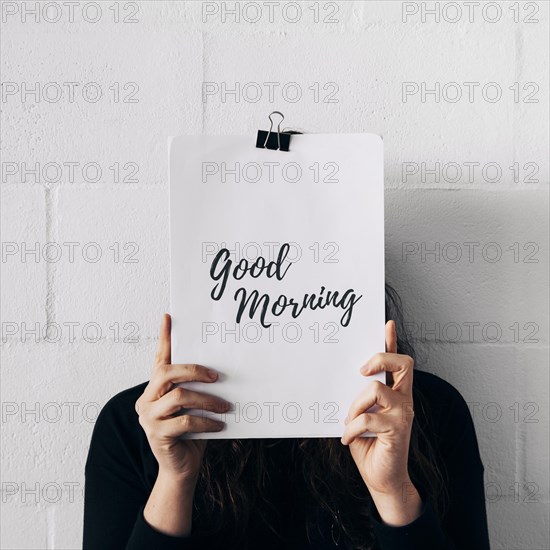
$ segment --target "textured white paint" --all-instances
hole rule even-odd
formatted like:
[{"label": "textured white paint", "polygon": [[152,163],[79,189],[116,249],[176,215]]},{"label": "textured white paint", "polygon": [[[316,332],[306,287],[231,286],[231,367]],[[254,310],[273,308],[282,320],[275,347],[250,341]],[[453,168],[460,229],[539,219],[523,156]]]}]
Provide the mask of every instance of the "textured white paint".
[{"label": "textured white paint", "polygon": [[[221,22],[219,17],[203,23],[200,2],[139,2],[138,24],[114,24],[108,2],[102,2],[104,16],[98,23],[75,22],[35,23],[14,15],[1,24],[2,82],[98,82],[107,94],[100,102],[48,102],[9,96],[2,104],[2,162],[100,164],[104,177],[94,183],[78,169],[72,182],[67,172],[54,184],[14,175],[2,182],[2,241],[32,246],[54,241],[66,252],[58,263],[11,256],[2,261],[2,321],[17,329],[2,342],[3,484],[1,548],[79,548],[81,544],[83,469],[95,412],[112,394],[147,379],[154,350],[158,320],[168,306],[167,135],[202,133],[251,134],[264,125],[268,111],[282,109],[289,126],[309,131],[374,132],[384,135],[386,155],[387,278],[399,289],[407,307],[409,321],[427,329],[458,324],[465,329],[459,341],[437,341],[430,332],[418,343],[419,365],[456,385],[471,406],[490,488],[499,487],[503,495],[488,506],[493,549],[549,549],[548,406],[548,2],[537,2],[539,24],[514,23],[509,3],[499,2],[504,17],[492,25],[477,15],[474,22],[421,22],[419,15],[402,23],[402,2],[339,2],[338,24],[312,23],[312,2],[302,2],[304,18],[293,25],[277,15],[274,23]],[[402,83],[499,82],[505,94],[499,103],[402,100]],[[219,96],[201,102],[202,81],[228,84],[298,83],[305,96],[299,101],[221,101]],[[497,242],[503,249],[503,258],[494,264],[477,254],[473,262],[414,256],[403,262],[403,242],[434,247],[434,243]],[[404,162],[433,164],[498,163],[503,171],[502,181],[490,183],[478,171],[472,181],[412,177],[402,180]],[[539,183],[515,183],[508,167],[515,163],[537,162]],[[515,103],[509,88],[514,82],[539,84],[538,103]],[[112,102],[111,83],[137,82],[139,103]],[[338,83],[338,103],[313,102],[309,87],[316,83]],[[138,263],[115,263],[110,245],[138,242]],[[463,323],[496,324],[503,330],[499,342],[492,342],[476,331],[472,342]],[[110,165],[139,164],[139,182],[114,183]],[[23,322],[42,331],[48,322],[62,330],[55,342],[20,333]],[[518,242],[522,261],[525,242],[538,244],[537,263],[516,262],[509,248]],[[93,264],[77,254],[87,242],[102,246],[103,260]],[[85,340],[82,326],[100,327],[102,337],[94,343]],[[524,342],[527,322],[538,324],[538,342]],[[68,261],[66,243],[79,242],[75,262]],[[135,326],[139,329],[139,342],[124,342]],[[536,502],[525,502],[531,487],[534,482]],[[32,490],[38,482],[38,492],[21,493],[23,483]],[[509,327],[519,322],[519,340]],[[66,323],[75,323],[74,340]],[[497,410],[503,415],[496,422],[491,415]]]}]

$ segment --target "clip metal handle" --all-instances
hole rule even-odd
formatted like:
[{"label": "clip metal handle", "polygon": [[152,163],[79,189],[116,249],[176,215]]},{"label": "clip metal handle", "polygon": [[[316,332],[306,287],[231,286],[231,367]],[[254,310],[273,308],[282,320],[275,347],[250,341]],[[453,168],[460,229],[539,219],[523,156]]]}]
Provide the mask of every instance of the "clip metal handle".
[{"label": "clip metal handle", "polygon": [[272,131],[274,122],[273,123],[272,115],[277,114],[281,116],[281,119],[277,127],[277,134],[278,146],[277,150],[280,150],[281,146],[280,138],[281,128],[281,124],[284,120],[284,116],[281,112],[277,111],[273,111],[268,117],[271,123],[270,128],[266,137],[266,139],[264,143],[264,148],[266,147],[269,137]]},{"label": "clip metal handle", "polygon": [[[281,151],[289,151],[290,137],[291,133],[281,131],[281,125],[284,119],[284,115],[279,111],[274,111],[269,114],[270,126],[269,131],[261,130],[258,131],[256,143],[256,147],[259,148]],[[273,115],[279,115],[281,119],[278,124],[276,133],[273,129],[274,125]],[[275,133],[277,137],[277,147],[275,147],[274,138]]]}]

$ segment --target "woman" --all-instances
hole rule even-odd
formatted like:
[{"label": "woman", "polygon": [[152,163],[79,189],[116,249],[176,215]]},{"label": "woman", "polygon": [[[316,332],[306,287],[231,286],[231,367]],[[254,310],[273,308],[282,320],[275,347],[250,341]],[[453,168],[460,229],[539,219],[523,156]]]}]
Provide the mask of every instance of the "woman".
[{"label": "woman", "polygon": [[[170,317],[164,316],[152,380],[120,393],[108,402],[97,420],[86,465],[84,549],[230,549],[320,549],[329,548],[364,549],[489,549],[483,479],[484,471],[468,406],[454,387],[433,375],[413,370],[414,353],[405,333],[398,294],[386,285],[386,352],[375,355],[360,370],[365,376],[386,370],[388,384],[370,383],[350,407],[342,439],[301,439],[199,440],[180,439],[185,432],[221,431],[224,424],[208,418],[178,413],[184,408],[207,408],[218,413],[229,410],[226,401],[175,387],[175,383],[197,380],[215,385],[218,374],[200,365],[170,365]],[[376,438],[359,438],[366,429],[378,433]],[[365,413],[375,402],[381,407],[376,413]]]}]

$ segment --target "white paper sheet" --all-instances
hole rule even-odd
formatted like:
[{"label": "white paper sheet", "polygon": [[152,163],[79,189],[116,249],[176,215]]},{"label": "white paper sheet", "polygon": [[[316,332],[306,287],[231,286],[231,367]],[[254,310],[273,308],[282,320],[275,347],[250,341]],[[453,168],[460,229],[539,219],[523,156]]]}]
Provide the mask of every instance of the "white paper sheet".
[{"label": "white paper sheet", "polygon": [[[380,137],[372,134],[310,134],[292,136],[289,152],[258,149],[252,136],[181,136],[170,139],[172,363],[200,363],[221,372],[220,380],[213,384],[193,382],[183,386],[217,395],[233,403],[233,410],[222,415],[190,409],[189,414],[203,414],[224,420],[228,425],[222,432],[190,435],[197,438],[341,437],[350,403],[373,378],[363,377],[358,370],[371,355],[384,350],[384,227],[383,144]],[[218,253],[226,247],[233,270],[242,258],[247,259],[249,269],[259,256],[272,263],[270,278],[265,271],[254,279],[249,270],[239,281],[227,270],[229,262],[221,255],[211,277],[212,264]],[[337,290],[338,296],[323,308],[306,308],[294,319],[289,307],[272,312],[273,305],[282,294],[302,305],[306,294],[333,298]],[[269,307],[261,325],[260,307],[250,319],[248,307],[237,324],[237,316],[244,291],[249,298],[255,290],[268,295]],[[288,254],[275,275],[276,260],[289,243]],[[218,286],[227,272],[229,277],[222,295]],[[385,380],[383,372],[375,378]]]}]

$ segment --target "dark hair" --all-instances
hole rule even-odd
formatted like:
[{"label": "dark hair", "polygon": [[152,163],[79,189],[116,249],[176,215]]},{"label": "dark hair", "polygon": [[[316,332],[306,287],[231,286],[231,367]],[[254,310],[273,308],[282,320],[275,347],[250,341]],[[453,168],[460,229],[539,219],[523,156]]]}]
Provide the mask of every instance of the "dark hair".
[{"label": "dark hair", "polygon": [[[263,495],[269,481],[270,440],[262,439],[212,440],[208,443],[200,472],[199,483],[206,508],[195,517],[200,529],[210,533],[230,525],[237,539],[245,533],[252,509],[265,510],[264,520],[275,531],[269,520],[271,504]],[[333,519],[333,536],[346,547],[362,550],[375,548],[374,534],[369,527],[373,504],[372,500],[347,447],[343,446],[337,438],[293,439],[292,455],[308,488],[309,497],[318,503]],[[445,477],[440,468],[436,451],[430,444],[427,435],[430,429],[427,419],[425,399],[415,386],[413,393],[415,416],[413,422],[409,454],[409,473],[413,483],[432,504],[437,514],[443,519],[446,509]],[[402,305],[398,293],[387,283],[385,293],[385,305],[386,321],[395,320],[398,352],[415,358],[414,349],[405,329]],[[220,515],[219,521],[213,522],[212,518],[217,510]],[[309,536],[312,526],[307,525]],[[359,533],[356,526],[361,526]]]}]

